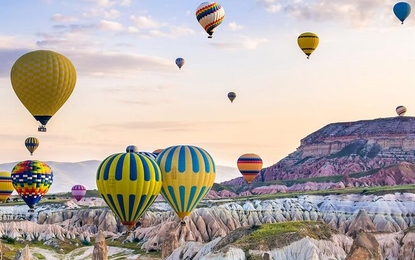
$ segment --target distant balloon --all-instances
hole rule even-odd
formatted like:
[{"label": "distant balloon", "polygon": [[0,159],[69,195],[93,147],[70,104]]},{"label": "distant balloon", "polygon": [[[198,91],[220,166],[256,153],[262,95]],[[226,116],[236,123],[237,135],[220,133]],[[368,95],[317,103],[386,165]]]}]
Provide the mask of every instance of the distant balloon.
[{"label": "distant balloon", "polygon": [[239,170],[247,182],[250,183],[254,180],[262,168],[262,163],[263,165],[262,159],[257,155],[252,153],[248,153],[240,156],[237,161],[237,166]]},{"label": "distant balloon", "polygon": [[86,187],[78,184],[79,185],[74,185],[71,190],[71,192],[74,198],[78,201],[79,201],[85,196],[86,192]]},{"label": "distant balloon", "polygon": [[0,172],[0,201],[5,202],[6,202],[14,190],[14,189],[11,178],[11,173],[9,172]]},{"label": "distant balloon", "polygon": [[33,152],[38,148],[39,144],[39,140],[35,137],[28,137],[25,141],[25,145],[27,149],[30,153],[30,155],[33,155]]},{"label": "distant balloon", "polygon": [[228,97],[231,102],[232,104],[233,102],[233,101],[236,97],[236,93],[234,92],[229,92],[228,95]]},{"label": "distant balloon", "polygon": [[51,117],[60,109],[70,96],[75,87],[76,81],[76,72],[75,68],[69,59],[58,53],[46,50],[39,50],[24,54],[16,61],[12,67],[10,76],[12,86],[19,99],[27,109],[41,125],[37,129],[42,132],[47,131],[45,126]]},{"label": "distant balloon", "polygon": [[187,145],[177,145],[165,149],[158,156],[156,161],[159,164],[163,179],[161,193],[165,200],[169,203],[176,213],[181,221],[182,225],[186,224],[183,220],[185,217],[190,215],[192,211],[206,195],[211,188],[215,180],[216,174],[215,164],[212,157],[204,150],[198,147]]},{"label": "distant balloon", "polygon": [[143,214],[151,205],[157,197],[160,192],[162,181],[160,169],[156,162],[148,157],[137,153],[118,153],[107,157],[99,166],[96,176],[96,182],[98,190],[104,200],[114,213],[129,230],[132,230]]},{"label": "distant balloon", "polygon": [[411,7],[409,3],[405,2],[399,2],[395,4],[393,8],[393,11],[396,16],[401,22],[401,24],[403,24],[406,18],[410,15],[411,11]]},{"label": "distant balloon", "polygon": [[208,38],[212,38],[212,36],[217,27],[221,24],[224,19],[225,15],[225,13],[224,9],[221,5],[216,2],[203,2],[203,3],[199,5],[196,11],[196,17],[201,26],[203,27],[208,34]]},{"label": "distant balloon", "polygon": [[138,150],[137,146],[133,145],[129,145],[128,147],[127,145],[126,152],[129,153],[137,153],[138,151]]},{"label": "distant balloon", "polygon": [[176,64],[179,68],[180,70],[181,68],[185,63],[185,60],[182,58],[177,58],[175,61]]},{"label": "distant balloon", "polygon": [[298,37],[297,41],[299,46],[303,52],[307,55],[307,60],[309,57],[312,53],[317,47],[319,43],[319,39],[317,35],[313,33],[309,32],[305,32],[307,33],[303,33]]},{"label": "distant balloon", "polygon": [[156,160],[157,156],[156,154],[151,152],[139,151],[138,154],[144,155],[154,160]]},{"label": "distant balloon", "polygon": [[404,106],[400,106],[396,107],[396,112],[398,115],[399,116],[404,116],[404,115],[407,111],[406,107]]},{"label": "distant balloon", "polygon": [[154,153],[157,157],[164,149],[157,149],[153,151],[153,155]]},{"label": "distant balloon", "polygon": [[11,175],[12,183],[15,189],[29,207],[32,211],[37,203],[41,200],[42,196],[46,194],[52,184],[53,180],[53,173],[50,167],[45,163],[40,161],[32,160],[28,160],[17,163],[12,170]]}]

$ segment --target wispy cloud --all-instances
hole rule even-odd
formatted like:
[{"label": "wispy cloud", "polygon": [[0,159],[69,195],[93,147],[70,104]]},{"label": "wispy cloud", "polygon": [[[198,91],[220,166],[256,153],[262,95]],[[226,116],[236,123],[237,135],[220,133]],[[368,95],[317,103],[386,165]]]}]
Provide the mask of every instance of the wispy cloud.
[{"label": "wispy cloud", "polygon": [[276,13],[281,11],[282,7],[282,5],[275,0],[256,0],[256,1],[260,6],[264,7],[267,12]]},{"label": "wispy cloud", "polygon": [[243,36],[240,37],[240,41],[229,43],[221,42],[223,43],[210,43],[214,46],[221,49],[231,50],[246,49],[251,50],[255,49],[262,43],[269,41],[265,38],[255,38]]},{"label": "wispy cloud", "polygon": [[101,20],[98,25],[98,28],[101,30],[117,31],[121,31],[125,29],[121,23],[105,20]]},{"label": "wispy cloud", "polygon": [[230,22],[228,25],[228,28],[232,31],[236,31],[240,30],[244,28],[242,25],[240,25],[233,21],[234,22]]},{"label": "wispy cloud", "polygon": [[142,29],[150,29],[159,28],[163,25],[155,20],[149,16],[137,16],[131,15],[130,18],[130,20],[134,23],[137,28]]},{"label": "wispy cloud", "polygon": [[75,22],[79,20],[77,17],[73,16],[65,15],[61,14],[57,13],[59,14],[54,14],[51,19],[51,20],[55,22],[66,23]]}]

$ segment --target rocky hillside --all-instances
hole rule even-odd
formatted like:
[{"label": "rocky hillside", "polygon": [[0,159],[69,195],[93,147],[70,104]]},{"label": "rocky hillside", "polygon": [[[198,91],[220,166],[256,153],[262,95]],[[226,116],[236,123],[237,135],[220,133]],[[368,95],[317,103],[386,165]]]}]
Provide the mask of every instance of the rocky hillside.
[{"label": "rocky hillside", "polygon": [[[257,177],[254,182],[264,182],[278,180],[293,180],[303,178],[308,178],[326,176],[344,175],[347,176],[354,173],[367,172],[375,169],[379,169],[404,162],[411,163],[415,163],[415,117],[395,117],[391,118],[382,118],[371,120],[365,120],[353,122],[336,123],[330,124],[311,134],[302,139],[297,150],[275,164],[263,170]],[[224,183],[232,185],[245,183],[241,177]]]}]

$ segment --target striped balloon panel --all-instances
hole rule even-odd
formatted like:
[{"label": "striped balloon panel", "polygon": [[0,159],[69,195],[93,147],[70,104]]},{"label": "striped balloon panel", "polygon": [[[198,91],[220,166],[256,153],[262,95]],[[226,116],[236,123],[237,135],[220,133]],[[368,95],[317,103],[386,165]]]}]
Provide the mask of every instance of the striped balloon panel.
[{"label": "striped balloon panel", "polygon": [[262,168],[263,163],[261,158],[257,155],[255,154],[244,154],[238,158],[237,165],[238,168],[241,173],[248,183],[251,183],[256,176]]},{"label": "striped balloon panel", "polygon": [[191,211],[195,208],[208,192],[214,183],[216,175],[215,163],[209,153],[202,149],[194,146],[180,145],[182,146],[173,146],[166,149],[157,157],[157,162],[160,167],[163,179],[161,193],[165,199],[172,207],[181,219],[191,214]]},{"label": "striped balloon panel", "polygon": [[74,185],[71,190],[71,192],[74,198],[78,201],[79,201],[85,196],[86,192],[86,188],[82,185]]},{"label": "striped balloon panel", "polygon": [[143,155],[144,155],[154,160],[156,160],[157,156],[155,153],[149,152],[141,151],[137,153]]},{"label": "striped balloon panel", "polygon": [[38,203],[42,196],[46,194],[50,187],[53,182],[53,173],[50,167],[46,164],[42,162],[34,160],[26,160],[28,161],[23,161],[14,166],[12,170],[11,175],[12,183],[16,191],[22,198],[31,209]]},{"label": "striped balloon panel", "polygon": [[97,171],[96,182],[98,190],[104,200],[111,209],[120,219],[122,223],[131,229],[143,214],[154,201],[160,192],[162,180],[160,169],[155,161],[143,155],[135,153],[119,153],[107,157],[100,165]]},{"label": "striped balloon panel", "polygon": [[53,116],[59,110],[69,97],[75,88],[76,80],[76,72],[75,68],[69,59],[58,53],[47,50],[37,50],[23,55],[16,61],[12,67],[10,76],[13,89],[20,100],[33,116]]},{"label": "striped balloon panel", "polygon": [[198,21],[205,30],[209,35],[212,35],[215,30],[223,21],[225,16],[225,12],[223,7],[219,4],[215,2],[203,2],[205,3],[200,4],[196,11],[196,17]]},{"label": "striped balloon panel", "polygon": [[33,137],[28,137],[25,141],[25,145],[28,150],[31,154],[36,150],[39,145],[39,140],[37,138]]},{"label": "striped balloon panel", "polygon": [[11,173],[7,172],[0,172],[0,201],[5,202],[10,196],[14,189],[11,179]]},{"label": "striped balloon panel", "polygon": [[304,53],[308,56],[316,49],[319,43],[319,39],[317,35],[313,33],[308,32],[300,35],[297,40],[299,46]]}]

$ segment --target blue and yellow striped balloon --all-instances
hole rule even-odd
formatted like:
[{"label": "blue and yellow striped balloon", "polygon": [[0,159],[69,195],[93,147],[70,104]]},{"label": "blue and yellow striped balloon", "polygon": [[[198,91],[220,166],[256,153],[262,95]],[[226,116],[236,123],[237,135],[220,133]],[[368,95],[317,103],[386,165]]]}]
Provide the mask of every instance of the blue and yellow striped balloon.
[{"label": "blue and yellow striped balloon", "polygon": [[10,196],[14,190],[14,189],[11,178],[11,173],[9,172],[0,172],[0,201],[5,202]]},{"label": "blue and yellow striped balloon", "polygon": [[39,140],[35,137],[27,137],[25,141],[25,145],[27,149],[30,153],[30,155],[33,155],[33,152],[38,148],[39,144]]},{"label": "blue and yellow striped balloon", "polygon": [[135,153],[119,153],[107,157],[100,165],[97,171],[96,180],[97,187],[99,192],[107,204],[111,209],[120,219],[122,224],[126,226],[131,230],[145,211],[150,207],[160,192],[162,180],[160,169],[155,161],[146,156]]},{"label": "blue and yellow striped balloon", "polygon": [[188,145],[179,145],[164,149],[158,156],[156,160],[160,167],[163,179],[161,193],[165,199],[173,208],[181,220],[185,217],[190,215],[192,211],[199,203],[209,191],[215,181],[216,173],[215,164],[210,154],[201,148]]}]

